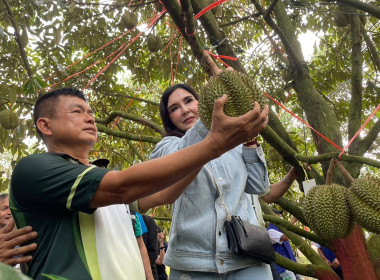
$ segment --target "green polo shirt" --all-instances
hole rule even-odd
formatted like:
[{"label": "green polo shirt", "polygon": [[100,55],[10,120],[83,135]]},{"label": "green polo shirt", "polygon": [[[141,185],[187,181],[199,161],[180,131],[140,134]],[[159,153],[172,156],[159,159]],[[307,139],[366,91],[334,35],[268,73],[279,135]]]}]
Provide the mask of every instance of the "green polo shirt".
[{"label": "green polo shirt", "polygon": [[[83,165],[68,156],[60,156],[50,153],[29,156],[20,160],[13,171],[10,189],[10,207],[18,228],[30,225],[39,233],[36,241],[38,246],[29,265],[28,275],[35,279],[68,279],[72,280],[107,279],[144,279],[144,272],[139,252],[130,219],[128,206],[122,205],[115,205],[93,209],[89,207],[92,198],[101,180],[108,171],[107,169]],[[128,260],[133,267],[126,269]]]}]

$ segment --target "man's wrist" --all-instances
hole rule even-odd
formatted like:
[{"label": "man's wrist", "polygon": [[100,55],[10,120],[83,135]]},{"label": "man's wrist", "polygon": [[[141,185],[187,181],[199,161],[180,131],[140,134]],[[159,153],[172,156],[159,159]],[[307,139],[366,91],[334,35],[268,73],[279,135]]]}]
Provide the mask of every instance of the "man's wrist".
[{"label": "man's wrist", "polygon": [[288,184],[291,184],[292,182],[292,180],[287,176],[284,177],[284,182]]},{"label": "man's wrist", "polygon": [[165,246],[163,246],[158,249],[162,250],[160,249],[165,249]]}]

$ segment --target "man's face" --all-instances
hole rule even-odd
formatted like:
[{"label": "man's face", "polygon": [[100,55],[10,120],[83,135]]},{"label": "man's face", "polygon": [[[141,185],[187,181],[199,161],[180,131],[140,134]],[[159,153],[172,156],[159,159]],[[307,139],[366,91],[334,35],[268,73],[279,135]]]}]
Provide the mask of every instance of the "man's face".
[{"label": "man's face", "polygon": [[0,199],[0,228],[1,228],[8,224],[8,223],[12,218],[12,217],[9,206],[9,198],[8,197]]},{"label": "man's face", "polygon": [[89,146],[91,149],[97,140],[97,128],[95,124],[94,116],[93,112],[87,103],[83,100],[74,96],[59,96],[58,101],[56,104],[56,110],[55,115],[50,121],[52,135],[52,139],[55,145],[61,146],[59,145],[78,147],[84,145]]}]

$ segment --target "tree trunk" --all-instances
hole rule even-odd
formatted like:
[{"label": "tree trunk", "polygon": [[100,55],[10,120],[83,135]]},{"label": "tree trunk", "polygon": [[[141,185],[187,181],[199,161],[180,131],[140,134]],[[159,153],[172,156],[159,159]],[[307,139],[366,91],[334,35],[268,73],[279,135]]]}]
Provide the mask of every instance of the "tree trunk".
[{"label": "tree trunk", "polygon": [[316,269],[315,272],[315,277],[319,280],[340,280],[340,277],[334,272],[330,269],[331,270],[324,269],[320,268],[322,269]]},{"label": "tree trunk", "polygon": [[377,280],[373,265],[372,265],[365,247],[365,239],[361,228],[357,224],[354,230],[348,238],[335,240],[331,241],[332,246],[335,254],[340,262],[343,272],[343,276],[345,280]]}]

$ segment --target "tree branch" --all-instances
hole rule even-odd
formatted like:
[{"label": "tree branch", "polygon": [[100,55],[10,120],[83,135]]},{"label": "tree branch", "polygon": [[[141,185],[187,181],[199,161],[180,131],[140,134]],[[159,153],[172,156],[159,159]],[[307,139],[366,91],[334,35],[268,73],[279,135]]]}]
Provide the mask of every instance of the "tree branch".
[{"label": "tree branch", "polygon": [[121,94],[113,94],[113,96],[118,96],[123,98],[127,98],[143,102],[149,104],[156,106],[159,106],[159,103],[149,100],[144,99],[129,95]]},{"label": "tree branch", "polygon": [[[361,43],[360,24],[360,20],[359,15],[355,14],[350,15],[351,26],[352,48],[351,57],[352,55],[351,63],[351,67],[352,71],[351,76],[351,96],[349,112],[348,127],[348,137],[351,139],[355,134],[361,125],[362,109],[362,82],[363,76],[362,71],[363,63],[363,59],[361,51]],[[355,141],[359,141],[358,137],[349,148],[350,154],[357,155],[357,150]]]},{"label": "tree branch", "polygon": [[176,0],[162,0],[162,3],[165,7],[184,38],[190,46],[193,52],[193,54],[196,58],[201,66],[205,71],[207,73],[211,76],[212,74],[208,67],[204,56],[203,47],[201,43],[197,34],[195,34],[192,36],[188,36],[185,29],[186,24],[182,15],[181,14],[181,8]]},{"label": "tree branch", "polygon": [[294,262],[287,258],[277,253],[276,254],[276,263],[282,267],[283,267],[302,275],[313,277],[315,278],[318,273],[324,274],[326,278],[322,278],[325,279],[336,280],[340,279],[331,268],[326,265],[306,264],[302,264]]},{"label": "tree branch", "polygon": [[[379,18],[380,20],[380,8],[374,5],[369,3],[365,3],[357,0],[333,0],[335,1],[339,3],[353,7],[366,12],[370,14],[375,17]],[[334,1],[332,0],[328,0],[326,1],[332,2]]]},{"label": "tree branch", "polygon": [[303,72],[303,65],[301,61],[303,61],[302,57],[300,58],[297,53],[294,49],[293,45],[289,40],[288,38],[282,30],[273,20],[268,13],[267,15],[265,11],[262,7],[261,3],[260,3],[256,0],[251,0],[251,1],[255,6],[257,10],[265,16],[264,18],[268,25],[277,33],[285,47],[295,66],[298,72],[301,73]]},{"label": "tree branch", "polygon": [[132,114],[121,111],[114,111],[110,113],[110,115],[106,118],[95,118],[96,123],[104,124],[108,124],[113,121],[116,117],[123,117],[121,118],[132,120],[151,128],[162,135],[163,135],[164,131],[161,126],[145,118]]},{"label": "tree branch", "polygon": [[[207,34],[210,41],[210,44],[214,47],[218,54],[233,57],[237,57],[235,53],[226,36],[219,26],[215,18],[211,12],[206,12],[208,13],[203,14],[199,19],[203,27]],[[223,61],[236,70],[242,72],[247,73],[244,67],[239,59],[235,61],[231,60],[227,60],[223,59]],[[205,1],[195,0],[191,0],[192,5],[195,13],[199,13],[202,9],[206,7]]]},{"label": "tree branch", "polygon": [[263,214],[263,217],[265,221],[270,222],[276,225],[282,226],[295,233],[298,235],[315,242],[324,246],[328,246],[327,242],[322,238],[312,233],[305,230],[304,230],[288,221],[278,217],[275,215],[271,215]]},{"label": "tree branch", "polygon": [[360,155],[363,155],[371,146],[377,138],[379,136],[380,130],[380,121],[378,120],[369,130],[367,133],[367,134],[362,140],[358,141],[357,146],[358,146],[360,151]]},{"label": "tree branch", "polygon": [[[280,225],[279,224],[279,228],[292,242],[305,256],[311,263],[319,265],[325,265],[325,263],[323,259],[317,254],[303,238],[293,232],[288,230],[287,228]],[[264,205],[263,203],[262,208],[263,212],[268,215],[276,216],[267,204]]]},{"label": "tree branch", "polygon": [[113,130],[113,129],[106,127],[100,124],[97,124],[98,131],[101,132],[105,133],[108,135],[114,136],[126,139],[131,140],[146,142],[154,144],[157,144],[161,139],[161,137],[149,136],[143,135],[139,135],[131,133]]},{"label": "tree branch", "polygon": [[[281,198],[275,202],[277,205],[281,206],[281,208],[288,212],[298,219],[301,223],[307,226],[308,226],[308,224],[303,214],[303,212],[301,208],[296,205],[296,204],[284,197]],[[262,200],[260,200],[260,204],[262,204]]]},{"label": "tree branch", "polygon": [[360,29],[367,46],[373,62],[378,71],[380,71],[380,58],[376,47],[370,37],[367,33],[363,24],[361,24],[361,29]]},{"label": "tree branch", "polygon": [[3,0],[3,2],[6,8],[7,12],[8,15],[11,21],[15,34],[15,40],[18,45],[20,53],[22,59],[29,78],[33,78],[33,73],[30,66],[25,50],[25,46],[23,44],[20,33],[18,25],[14,19],[14,17],[10,6],[7,0]]}]

